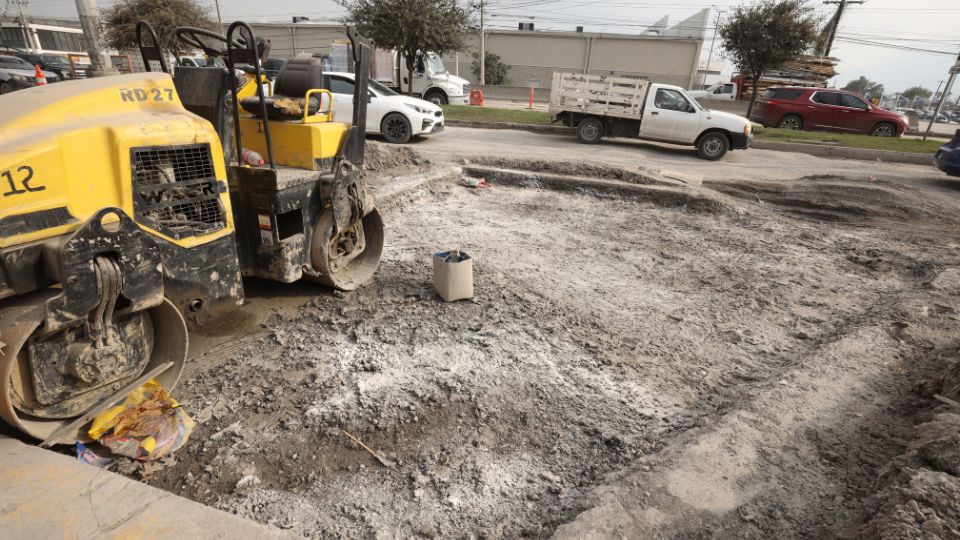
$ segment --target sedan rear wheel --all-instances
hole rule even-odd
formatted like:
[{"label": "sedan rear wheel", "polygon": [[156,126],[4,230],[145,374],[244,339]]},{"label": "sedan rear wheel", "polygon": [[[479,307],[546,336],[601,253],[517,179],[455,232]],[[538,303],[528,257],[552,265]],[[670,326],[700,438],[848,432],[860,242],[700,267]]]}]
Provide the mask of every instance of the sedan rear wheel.
[{"label": "sedan rear wheel", "polygon": [[0,94],[5,94],[10,93],[16,90],[16,88],[14,84],[10,82],[0,82]]}]

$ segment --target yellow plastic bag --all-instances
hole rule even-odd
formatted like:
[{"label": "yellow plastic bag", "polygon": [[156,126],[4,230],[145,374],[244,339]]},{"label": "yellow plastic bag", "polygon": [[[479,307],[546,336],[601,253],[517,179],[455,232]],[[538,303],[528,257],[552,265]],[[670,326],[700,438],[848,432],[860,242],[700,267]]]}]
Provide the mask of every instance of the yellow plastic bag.
[{"label": "yellow plastic bag", "polygon": [[195,427],[195,422],[168,393],[165,388],[154,380],[150,380],[130,393],[121,404],[105,411],[96,417],[87,434],[116,454],[143,461],[156,460],[171,454],[185,444]]}]

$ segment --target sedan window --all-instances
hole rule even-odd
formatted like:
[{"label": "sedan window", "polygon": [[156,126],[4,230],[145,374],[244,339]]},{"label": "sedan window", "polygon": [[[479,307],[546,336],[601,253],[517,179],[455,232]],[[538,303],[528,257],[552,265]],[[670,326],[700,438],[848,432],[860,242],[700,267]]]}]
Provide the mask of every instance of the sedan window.
[{"label": "sedan window", "polygon": [[838,106],[841,105],[841,94],[834,92],[816,92],[812,98],[812,101],[822,104]]},{"label": "sedan window", "polygon": [[846,107],[857,108],[863,110],[869,110],[869,106],[861,99],[855,96],[846,94],[842,94],[842,105]]},{"label": "sedan window", "polygon": [[15,57],[8,56],[0,57],[0,66],[10,69],[34,69],[34,65],[19,58]]},{"label": "sedan window", "polygon": [[335,94],[347,94],[352,95],[354,92],[354,82],[338,77],[331,77],[331,92]]}]

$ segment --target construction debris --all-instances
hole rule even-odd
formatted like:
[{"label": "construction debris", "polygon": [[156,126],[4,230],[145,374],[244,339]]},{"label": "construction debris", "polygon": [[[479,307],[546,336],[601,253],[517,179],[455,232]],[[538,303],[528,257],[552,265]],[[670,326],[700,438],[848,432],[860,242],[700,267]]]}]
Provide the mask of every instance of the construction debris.
[{"label": "construction debris", "polygon": [[164,387],[152,379],[129,394],[123,403],[106,411],[95,418],[89,430],[88,435],[116,454],[141,461],[151,461],[170,455],[186,443],[195,426],[195,422],[191,418],[169,394]]}]

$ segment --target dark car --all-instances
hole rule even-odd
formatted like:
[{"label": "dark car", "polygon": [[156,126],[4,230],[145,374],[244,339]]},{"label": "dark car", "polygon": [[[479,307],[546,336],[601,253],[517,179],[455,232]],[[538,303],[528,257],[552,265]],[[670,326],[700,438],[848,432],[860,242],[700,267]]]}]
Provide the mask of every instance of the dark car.
[{"label": "dark car", "polygon": [[864,134],[876,136],[901,136],[908,128],[907,119],[898,113],[877,107],[855,93],[834,89],[797,87],[775,87],[767,89],[758,99],[749,118],[765,126],[786,129],[820,130]]},{"label": "dark car", "polygon": [[934,160],[937,167],[941,170],[952,176],[960,176],[960,130],[957,130],[952,140],[942,146],[934,156]]},{"label": "dark car", "polygon": [[[25,88],[36,86],[36,66],[16,56],[8,55],[0,55],[0,94],[4,94]],[[48,72],[44,70],[43,73],[48,82],[54,82],[58,80],[58,76],[52,72]]]},{"label": "dark car", "polygon": [[74,78],[74,70],[79,78],[87,78],[87,70],[91,67],[90,64],[75,62],[72,69],[69,59],[66,56],[54,54],[50,54],[19,52],[15,55],[34,65],[39,65],[42,70],[56,73],[60,80],[69,80]]}]

